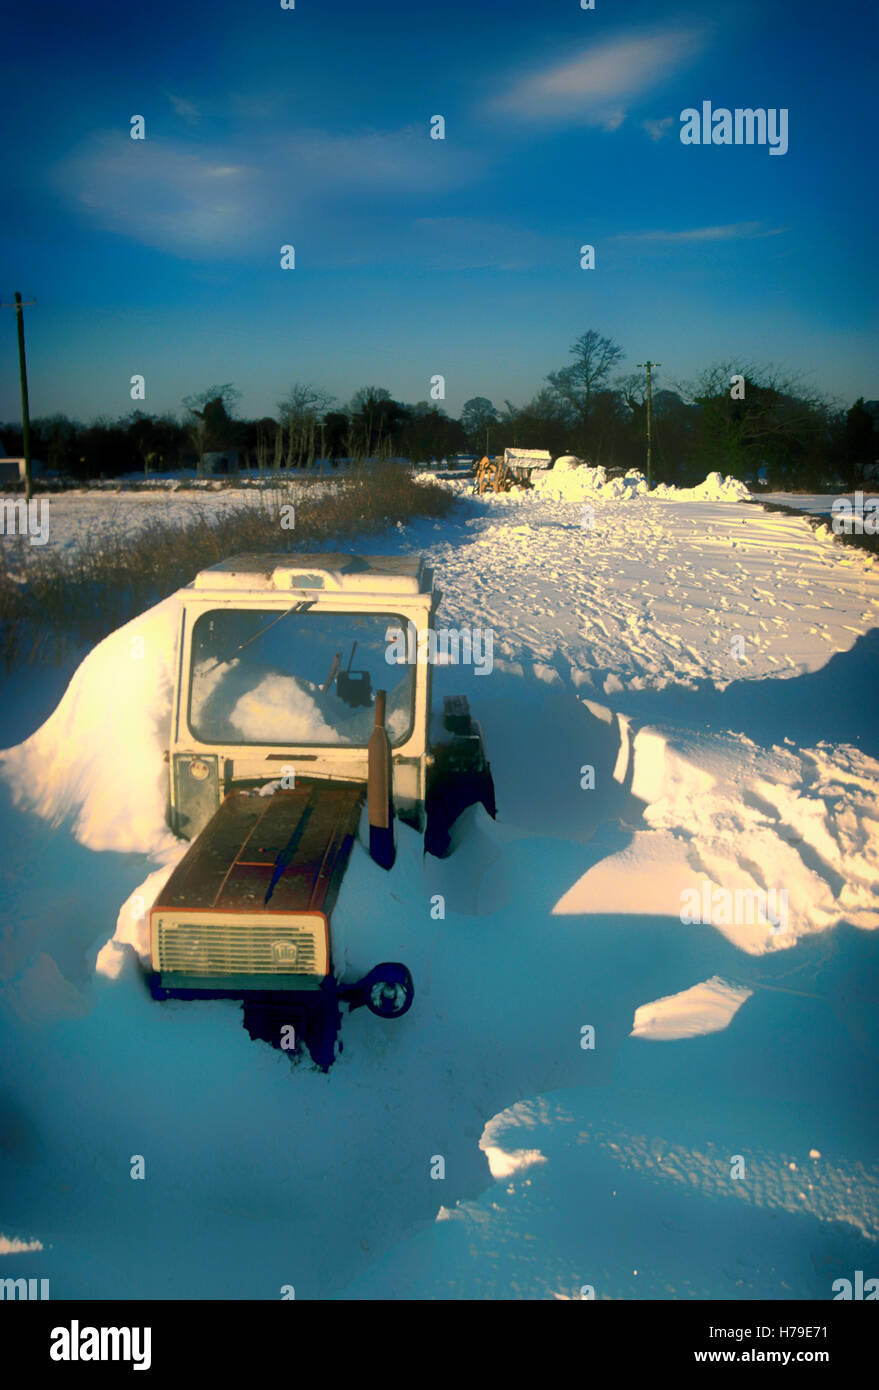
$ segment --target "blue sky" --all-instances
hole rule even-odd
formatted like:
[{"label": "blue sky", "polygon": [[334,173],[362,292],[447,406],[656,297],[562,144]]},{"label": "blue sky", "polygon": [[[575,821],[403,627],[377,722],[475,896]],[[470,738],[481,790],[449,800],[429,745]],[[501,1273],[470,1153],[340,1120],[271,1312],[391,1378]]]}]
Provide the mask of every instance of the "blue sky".
[{"label": "blue sky", "polygon": [[[291,11],[270,0],[71,5],[49,2],[7,10],[4,37],[4,215],[0,222],[0,294],[37,296],[27,322],[32,415],[64,411],[81,419],[129,413],[131,374],[146,376],[145,410],[179,412],[181,396],[216,382],[235,382],[243,416],[270,413],[293,380],[318,382],[344,401],[362,384],[381,384],[403,401],[426,399],[433,374],[446,377],[446,408],[454,415],[470,395],[525,403],[585,329],[597,328],[624,347],[626,372],[648,356],[662,363],[662,385],[691,378],[712,360],[776,362],[847,404],[859,395],[877,398],[874,113],[876,26],[871,6],[775,2],[685,6],[601,0],[588,12],[575,0],[418,1],[299,0]],[[788,108],[789,152],[773,157],[766,146],[686,146],[680,142],[680,112],[707,99],[716,107]],[[0,316],[0,419],[19,418],[14,314]],[[595,245],[596,269],[580,270],[579,247]],[[296,270],[280,270],[281,245],[295,245]],[[445,117],[446,140],[429,139],[430,117]],[[145,117],[146,140],[130,140],[130,117]]]}]

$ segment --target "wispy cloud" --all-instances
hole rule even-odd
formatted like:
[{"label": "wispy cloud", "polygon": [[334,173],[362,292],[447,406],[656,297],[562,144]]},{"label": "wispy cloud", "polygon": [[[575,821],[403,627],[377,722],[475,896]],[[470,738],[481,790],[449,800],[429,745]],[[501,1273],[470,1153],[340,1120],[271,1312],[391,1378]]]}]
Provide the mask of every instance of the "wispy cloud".
[{"label": "wispy cloud", "polygon": [[609,239],[618,242],[652,242],[675,243],[725,241],[771,237],[783,234],[785,228],[767,228],[762,222],[744,222],[695,228],[673,231],[658,230],[635,233],[620,234]]},{"label": "wispy cloud", "polygon": [[596,113],[595,120],[595,124],[599,125],[601,129],[610,132],[614,131],[622,125],[626,118],[626,111],[621,108],[612,108],[602,112]]},{"label": "wispy cloud", "polygon": [[[488,101],[488,109],[496,114],[518,117],[525,120],[579,121],[615,130],[625,115],[620,103],[629,100],[667,80],[705,48],[706,36],[705,29],[681,28],[669,31],[655,31],[593,44],[576,58],[519,76],[503,92]],[[608,125],[608,116],[620,117]]]},{"label": "wispy cloud", "polygon": [[64,198],[99,226],[161,249],[185,256],[252,254],[257,243],[295,237],[305,217],[315,226],[323,214],[366,200],[377,213],[392,201],[459,188],[472,180],[483,167],[478,157],[456,148],[453,159],[441,143],[430,141],[426,125],[393,131],[371,130],[348,135],[323,131],[269,132],[228,141],[202,141],[149,138],[139,143],[118,132],[99,132],[52,171],[51,179]]},{"label": "wispy cloud", "polygon": [[190,101],[173,93],[168,92],[167,97],[177,115],[189,122],[195,123],[199,121],[201,114],[198,107]]},{"label": "wispy cloud", "polygon": [[107,133],[98,135],[53,172],[54,181],[69,202],[101,227],[166,250],[186,254],[204,248],[223,255],[253,232],[254,170],[242,161],[230,165],[227,150],[188,147],[158,138],[138,142]]},{"label": "wispy cloud", "polygon": [[658,119],[647,119],[641,122],[642,127],[647,133],[653,141],[658,141],[668,134],[674,124],[675,119],[672,115]]}]

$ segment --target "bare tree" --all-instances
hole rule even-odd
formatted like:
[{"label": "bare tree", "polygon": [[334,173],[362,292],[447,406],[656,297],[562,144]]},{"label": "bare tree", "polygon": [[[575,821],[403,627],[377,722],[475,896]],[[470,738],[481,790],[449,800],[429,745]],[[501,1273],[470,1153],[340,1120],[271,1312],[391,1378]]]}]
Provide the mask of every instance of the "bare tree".
[{"label": "bare tree", "polygon": [[269,417],[265,417],[257,421],[256,428],[256,455],[258,474],[261,479],[270,471],[270,459],[277,454],[280,429],[277,423]]},{"label": "bare tree", "polygon": [[790,376],[772,364],[763,365],[726,361],[713,364],[704,370],[696,381],[679,387],[685,398],[700,407],[700,422],[703,452],[713,464],[733,471],[740,470],[762,455],[770,462],[791,454],[815,449],[826,426],[827,402],[798,376]]},{"label": "bare tree", "polygon": [[278,403],[280,426],[282,432],[286,431],[287,440],[285,462],[287,469],[313,461],[317,424],[336,397],[330,393],[309,383],[296,382],[291,387],[284,399]]},{"label": "bare tree", "polygon": [[632,372],[618,378],[614,384],[614,389],[629,408],[634,416],[646,403],[646,378],[643,372]]},{"label": "bare tree", "polygon": [[374,386],[366,386],[354,393],[348,408],[349,417],[355,433],[357,455],[366,459],[378,457],[391,458],[394,441],[404,420],[408,418],[408,409],[390,395],[387,389]]},{"label": "bare tree", "polygon": [[278,423],[275,425],[274,440],[273,461],[272,468],[273,474],[277,476],[281,470],[283,460],[284,442],[284,430],[282,424]]},{"label": "bare tree", "polygon": [[589,330],[578,338],[571,348],[570,353],[575,359],[573,364],[547,375],[547,379],[557,394],[571,405],[584,425],[588,422],[595,392],[605,385],[610,374],[624,356],[623,350],[609,338],[601,335],[595,330]]}]

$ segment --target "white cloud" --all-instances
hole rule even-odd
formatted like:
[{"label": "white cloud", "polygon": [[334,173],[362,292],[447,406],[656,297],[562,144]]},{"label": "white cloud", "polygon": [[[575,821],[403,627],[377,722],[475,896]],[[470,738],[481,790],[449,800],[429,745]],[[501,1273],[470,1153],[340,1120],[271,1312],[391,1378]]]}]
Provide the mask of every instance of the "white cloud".
[{"label": "white cloud", "polygon": [[680,243],[735,240],[761,238],[780,235],[786,229],[782,228],[766,228],[762,222],[745,222],[732,224],[718,225],[673,231],[659,230],[617,235],[611,241]]},{"label": "white cloud", "polygon": [[182,118],[191,122],[197,122],[200,118],[200,112],[193,102],[169,92],[168,91],[167,96],[176,113]]},{"label": "white cloud", "polygon": [[136,143],[121,135],[99,134],[55,171],[54,177],[63,194],[105,228],[172,251],[188,252],[203,245],[221,253],[238,244],[252,226],[254,172],[242,163],[232,166],[204,149],[190,149],[159,138]]},{"label": "white cloud", "polygon": [[304,214],[322,214],[354,197],[369,198],[371,209],[381,210],[383,196],[450,190],[468,183],[482,167],[477,157],[458,149],[451,153],[430,139],[426,124],[393,131],[376,130],[347,135],[322,131],[270,132],[229,143],[153,138],[137,142],[118,132],[97,133],[51,173],[52,180],[63,196],[104,228],[177,254],[189,256],[251,254],[256,244],[295,237]]},{"label": "white cloud", "polygon": [[642,122],[642,127],[653,141],[658,141],[671,130],[675,119],[672,115],[659,119],[647,119]]},{"label": "white cloud", "polygon": [[626,117],[626,112],[620,108],[604,111],[606,112],[596,113],[595,122],[605,131],[612,132],[620,127],[623,123]]},{"label": "white cloud", "polygon": [[679,29],[666,32],[655,32],[594,44],[576,58],[520,77],[505,92],[490,100],[488,108],[498,114],[514,115],[529,120],[580,120],[614,129],[615,125],[606,125],[609,113],[620,113],[620,101],[631,98],[669,78],[685,63],[694,57],[704,47],[704,30]]}]

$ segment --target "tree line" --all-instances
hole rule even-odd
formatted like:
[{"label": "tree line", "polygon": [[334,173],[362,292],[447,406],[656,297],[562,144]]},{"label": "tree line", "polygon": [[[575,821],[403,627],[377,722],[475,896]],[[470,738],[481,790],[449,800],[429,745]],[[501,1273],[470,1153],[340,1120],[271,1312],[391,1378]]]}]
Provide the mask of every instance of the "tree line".
[{"label": "tree line", "polygon": [[[594,329],[572,343],[569,362],[548,374],[533,399],[521,407],[474,395],[455,418],[434,401],[400,402],[384,387],[363,386],[343,405],[318,385],[294,382],[273,416],[247,420],[236,413],[240,394],[230,382],[182,398],[183,416],[154,415],[138,410],[116,420],[100,418],[87,425],[59,414],[32,420],[32,453],[50,469],[82,481],[129,472],[155,473],[200,466],[206,453],[237,450],[241,462],[266,474],[307,468],[317,459],[399,458],[424,463],[463,453],[499,453],[506,447],[546,448],[556,457],[567,452],[612,472],[644,467],[647,409],[645,374],[619,372],[623,348]],[[859,400],[847,410],[776,367],[727,361],[711,364],[692,382],[665,386],[655,372],[652,400],[653,479],[688,486],[714,470],[776,489],[819,488],[838,481],[856,488],[879,457],[879,402]],[[0,423],[0,433],[10,454],[21,453],[20,426]]]}]

